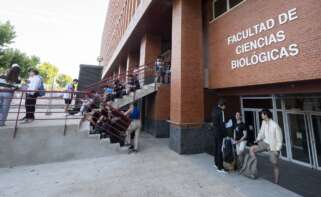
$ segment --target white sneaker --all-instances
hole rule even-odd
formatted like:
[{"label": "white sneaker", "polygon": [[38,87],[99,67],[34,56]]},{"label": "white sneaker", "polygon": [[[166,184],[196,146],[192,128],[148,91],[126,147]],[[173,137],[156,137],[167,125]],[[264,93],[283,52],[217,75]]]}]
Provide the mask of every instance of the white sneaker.
[{"label": "white sneaker", "polygon": [[74,115],[76,116],[82,116],[82,113],[80,112],[76,114]]},{"label": "white sneaker", "polygon": [[227,172],[225,170],[221,169],[222,170],[217,169],[216,171],[219,173],[223,174],[227,174]]}]

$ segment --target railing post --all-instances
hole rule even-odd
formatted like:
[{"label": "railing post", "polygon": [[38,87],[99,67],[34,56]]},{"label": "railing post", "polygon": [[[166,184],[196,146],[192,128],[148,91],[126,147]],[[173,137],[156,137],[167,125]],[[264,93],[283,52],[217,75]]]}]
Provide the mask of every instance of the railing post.
[{"label": "railing post", "polygon": [[65,120],[64,125],[63,135],[66,136],[67,128],[67,115],[68,117],[67,113],[65,116]]},{"label": "railing post", "polygon": [[[22,92],[21,91],[21,95],[19,103],[18,111],[15,123],[14,131],[13,138],[16,138],[18,123],[20,113],[21,105],[24,93]],[[14,94],[13,92],[13,96],[14,98]]]}]

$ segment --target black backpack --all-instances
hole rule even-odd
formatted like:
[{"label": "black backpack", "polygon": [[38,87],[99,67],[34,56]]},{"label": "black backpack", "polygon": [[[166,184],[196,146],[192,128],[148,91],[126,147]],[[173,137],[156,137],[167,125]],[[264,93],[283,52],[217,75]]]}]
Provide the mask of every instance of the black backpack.
[{"label": "black backpack", "polygon": [[233,162],[235,158],[234,155],[234,149],[232,141],[229,137],[225,138],[223,140],[222,153],[223,151],[223,161],[229,163]]}]

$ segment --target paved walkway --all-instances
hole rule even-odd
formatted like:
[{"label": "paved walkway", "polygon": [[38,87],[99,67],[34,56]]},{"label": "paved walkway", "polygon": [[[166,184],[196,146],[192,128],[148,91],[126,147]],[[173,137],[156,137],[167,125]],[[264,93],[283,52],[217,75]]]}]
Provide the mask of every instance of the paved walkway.
[{"label": "paved walkway", "polygon": [[107,156],[102,158],[82,160],[33,166],[27,166],[8,169],[6,168],[0,169],[0,197],[7,197],[99,197],[172,197],[208,197],[212,196],[225,197],[246,197],[250,196],[257,197],[284,197],[299,196],[287,190],[262,179],[252,180],[233,174],[222,175],[217,173],[212,166],[212,158],[209,154],[188,155],[179,155],[168,149],[168,139],[156,139],[146,134],[143,134],[140,153],[128,155],[124,149],[117,155]]}]

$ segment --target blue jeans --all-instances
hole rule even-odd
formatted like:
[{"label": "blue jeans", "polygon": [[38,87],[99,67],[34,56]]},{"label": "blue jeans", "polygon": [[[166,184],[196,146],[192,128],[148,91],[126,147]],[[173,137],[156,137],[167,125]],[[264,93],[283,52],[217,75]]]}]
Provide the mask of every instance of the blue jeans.
[{"label": "blue jeans", "polygon": [[13,94],[12,92],[0,92],[0,126],[4,126],[7,119],[8,114],[10,106],[12,100]]}]

